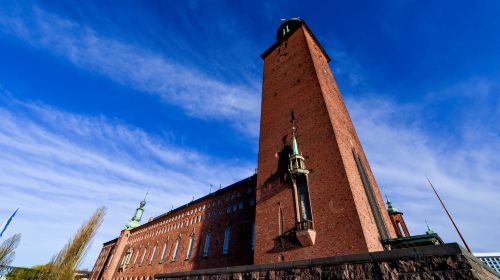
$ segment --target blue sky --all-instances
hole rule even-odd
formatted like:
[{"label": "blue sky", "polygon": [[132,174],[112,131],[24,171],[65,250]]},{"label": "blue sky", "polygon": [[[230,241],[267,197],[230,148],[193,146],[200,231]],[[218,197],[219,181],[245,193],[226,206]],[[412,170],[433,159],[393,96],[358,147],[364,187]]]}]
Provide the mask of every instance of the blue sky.
[{"label": "blue sky", "polygon": [[30,266],[47,262],[97,207],[106,205],[108,213],[82,266],[91,269],[102,243],[115,237],[149,187],[150,195],[145,216],[155,216],[208,193],[210,185],[229,184],[252,174],[256,168],[262,70],[260,54],[273,43],[280,19],[298,16],[305,19],[332,59],[331,66],[379,183],[405,216],[411,232],[416,234],[425,232],[425,219],[448,242],[458,241],[458,237],[427,185],[425,176],[429,176],[441,193],[474,251],[499,251],[497,236],[500,231],[500,157],[500,80],[500,21],[496,14],[500,4],[494,1],[482,1],[477,4],[466,1],[306,1],[121,1],[119,5],[112,1],[24,1],[0,3],[0,187],[1,191],[0,216],[6,218],[17,206],[22,208],[5,235],[21,232],[23,236],[13,265]]}]

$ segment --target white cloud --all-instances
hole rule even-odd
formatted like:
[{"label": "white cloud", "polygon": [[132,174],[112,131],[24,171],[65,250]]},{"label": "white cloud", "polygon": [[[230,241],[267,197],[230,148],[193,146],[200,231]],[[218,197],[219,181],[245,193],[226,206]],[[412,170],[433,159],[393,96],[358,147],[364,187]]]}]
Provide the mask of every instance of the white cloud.
[{"label": "white cloud", "polygon": [[17,15],[7,14],[0,12],[0,30],[13,35],[36,47],[45,49],[50,52],[66,59],[75,65],[83,69],[94,72],[109,78],[119,83],[141,91],[159,96],[164,102],[181,107],[188,115],[200,118],[207,118],[228,121],[236,128],[254,137],[258,135],[258,122],[260,89],[257,85],[230,84],[214,79],[188,66],[176,64],[163,55],[137,46],[132,43],[106,37],[87,27],[65,18],[50,14],[38,8],[28,11],[24,11]]},{"label": "white cloud", "polygon": [[[422,234],[425,230],[425,219],[448,242],[455,242],[460,240],[426,181],[426,175],[430,178],[450,210],[473,251],[493,251],[498,244],[496,238],[500,228],[500,189],[497,184],[500,180],[500,159],[496,151],[500,151],[500,142],[497,137],[490,137],[485,133],[479,133],[472,138],[463,136],[469,128],[456,131],[456,135],[449,135],[445,138],[433,135],[425,127],[422,116],[426,111],[415,107],[407,107],[384,100],[374,98],[362,100],[347,99],[350,111],[379,185],[384,187],[397,207],[405,213],[405,219],[411,228],[411,234]],[[456,138],[466,139],[450,147],[449,143]],[[479,125],[473,129],[477,132],[483,132],[487,130]]]},{"label": "white cloud", "polygon": [[90,269],[100,249],[100,244],[115,237],[132,214],[148,188],[151,188],[145,218],[158,215],[191,200],[192,195],[199,197],[208,193],[209,184],[229,184],[252,174],[254,165],[244,162],[219,159],[187,149],[154,137],[139,129],[102,118],[93,118],[62,112],[46,106],[23,102],[7,97],[4,92],[0,100],[0,149],[2,153],[0,160],[0,187],[2,191],[1,215],[7,217],[13,209],[21,205],[21,209],[7,233],[22,232],[23,238],[18,250],[15,264],[26,266],[47,262],[90,214],[97,208],[104,205],[108,208],[108,213],[84,265]]}]

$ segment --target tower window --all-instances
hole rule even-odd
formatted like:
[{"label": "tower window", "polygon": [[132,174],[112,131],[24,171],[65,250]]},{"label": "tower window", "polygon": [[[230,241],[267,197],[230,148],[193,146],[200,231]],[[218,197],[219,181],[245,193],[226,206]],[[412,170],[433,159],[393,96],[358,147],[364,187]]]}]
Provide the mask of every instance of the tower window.
[{"label": "tower window", "polygon": [[223,250],[222,254],[225,255],[229,254],[228,253],[230,237],[230,225],[226,226],[224,235]]},{"label": "tower window", "polygon": [[211,241],[211,232],[208,232],[206,238],[204,247],[203,256],[204,257],[208,257],[209,250]]},{"label": "tower window", "polygon": [[283,229],[283,212],[281,206],[279,209],[279,214],[278,212],[279,218],[278,224],[279,226],[279,234],[280,236],[283,235],[284,230]]},{"label": "tower window", "polygon": [[300,174],[297,178],[297,185],[298,191],[300,220],[303,221],[311,221],[312,219],[311,211],[309,201],[309,196],[307,183],[307,179],[304,175]]},{"label": "tower window", "polygon": [[253,252],[255,245],[256,229],[255,223],[253,223],[252,226],[252,235],[251,248]]}]

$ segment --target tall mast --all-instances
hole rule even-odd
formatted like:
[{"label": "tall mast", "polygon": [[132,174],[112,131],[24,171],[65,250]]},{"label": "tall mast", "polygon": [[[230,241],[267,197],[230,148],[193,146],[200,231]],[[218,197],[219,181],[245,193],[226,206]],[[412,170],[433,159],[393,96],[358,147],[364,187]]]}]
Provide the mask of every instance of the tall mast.
[{"label": "tall mast", "polygon": [[441,204],[448,216],[456,230],[465,246],[467,250],[471,253],[473,253],[472,252],[464,238],[459,229],[448,210],[447,209],[444,203],[437,192],[430,180],[426,177],[430,185]]}]

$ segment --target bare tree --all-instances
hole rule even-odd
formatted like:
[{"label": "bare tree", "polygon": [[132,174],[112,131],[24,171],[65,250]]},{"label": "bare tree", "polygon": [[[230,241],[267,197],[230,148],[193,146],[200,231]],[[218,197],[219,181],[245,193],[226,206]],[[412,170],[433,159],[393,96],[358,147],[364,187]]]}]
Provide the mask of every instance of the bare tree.
[{"label": "bare tree", "polygon": [[9,266],[12,262],[15,256],[15,250],[19,243],[21,238],[21,234],[18,233],[7,239],[0,245],[0,275],[3,275],[9,268]]},{"label": "bare tree", "polygon": [[97,230],[101,224],[107,210],[103,207],[97,210],[87,222],[83,224],[77,232],[45,268],[41,275],[40,279],[61,280],[73,280],[77,269],[84,257]]}]

